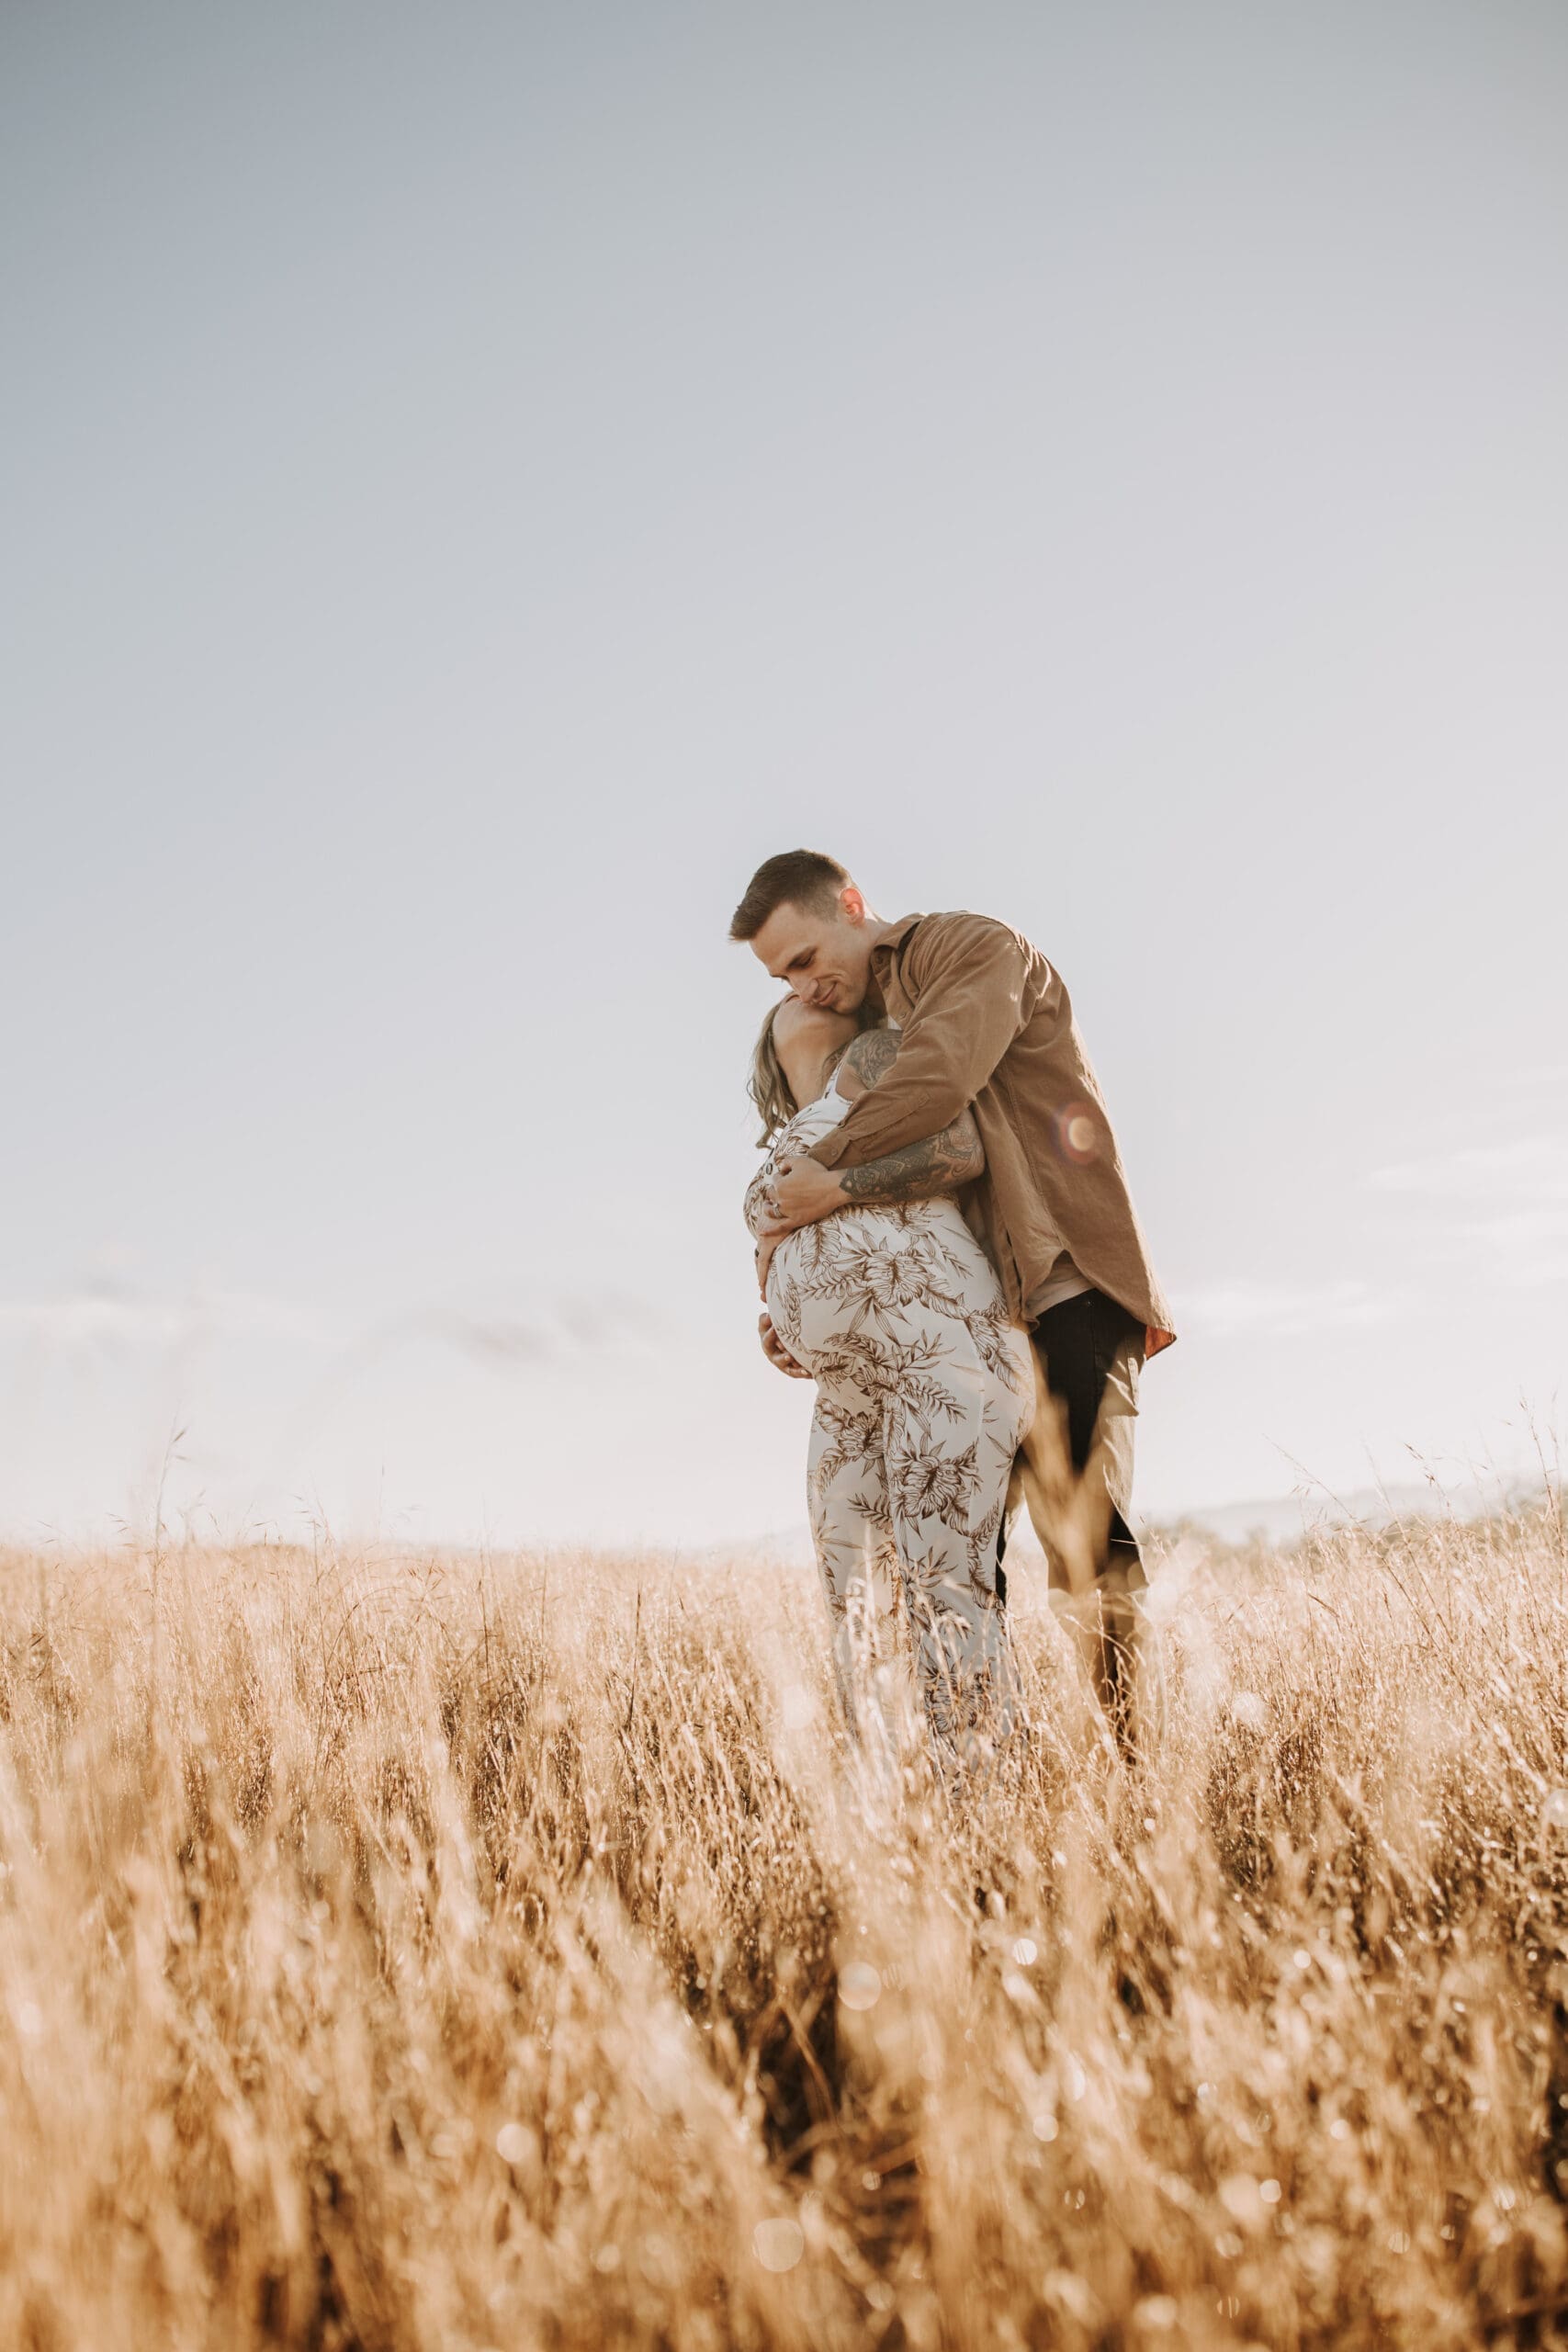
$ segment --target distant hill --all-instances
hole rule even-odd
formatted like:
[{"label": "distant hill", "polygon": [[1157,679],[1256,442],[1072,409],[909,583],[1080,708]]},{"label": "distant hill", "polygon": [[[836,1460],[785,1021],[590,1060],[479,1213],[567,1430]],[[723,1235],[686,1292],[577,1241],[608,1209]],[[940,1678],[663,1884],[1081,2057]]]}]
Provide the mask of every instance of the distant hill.
[{"label": "distant hill", "polygon": [[1356,1525],[1375,1529],[1406,1518],[1470,1520],[1533,1500],[1541,1491],[1540,1479],[1465,1483],[1447,1487],[1426,1482],[1354,1489],[1337,1497],[1321,1489],[1199,1508],[1151,1523],[1156,1532],[1170,1534],[1188,1530],[1205,1532],[1227,1544],[1241,1544],[1258,1538],[1275,1544],[1292,1543],[1317,1528]]},{"label": "distant hill", "polygon": [[[1143,1521],[1152,1534],[1168,1539],[1187,1532],[1203,1533],[1225,1544],[1243,1544],[1258,1539],[1275,1545],[1294,1544],[1315,1529],[1344,1526],[1380,1528],[1404,1518],[1471,1520],[1535,1500],[1541,1491],[1540,1476],[1443,1487],[1426,1481],[1357,1489],[1333,1496],[1321,1488],[1194,1508],[1181,1513]],[[808,1531],[803,1523],[706,1549],[712,1559],[749,1563],[769,1560],[810,1563],[814,1555]],[[1026,1556],[1039,1550],[1026,1517],[1021,1517],[1009,1547]]]}]

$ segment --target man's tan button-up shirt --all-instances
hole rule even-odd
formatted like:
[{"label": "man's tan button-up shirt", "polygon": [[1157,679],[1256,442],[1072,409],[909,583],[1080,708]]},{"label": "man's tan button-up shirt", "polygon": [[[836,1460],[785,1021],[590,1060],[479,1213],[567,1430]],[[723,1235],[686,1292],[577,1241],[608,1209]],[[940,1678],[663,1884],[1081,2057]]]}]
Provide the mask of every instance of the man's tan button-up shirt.
[{"label": "man's tan button-up shirt", "polygon": [[897,1060],[812,1150],[826,1167],[863,1165],[934,1134],[972,1107],[986,1155],[986,1171],[973,1189],[967,1210],[996,1266],[1010,1309],[1021,1317],[1064,1249],[1085,1277],[1148,1327],[1151,1351],[1174,1337],[1170,1314],[1151,1266],[1105,1106],[1059,977],[1030,942],[998,922],[964,911],[908,916],[888,928],[872,952],[872,970],[890,1018],[902,1031]]}]

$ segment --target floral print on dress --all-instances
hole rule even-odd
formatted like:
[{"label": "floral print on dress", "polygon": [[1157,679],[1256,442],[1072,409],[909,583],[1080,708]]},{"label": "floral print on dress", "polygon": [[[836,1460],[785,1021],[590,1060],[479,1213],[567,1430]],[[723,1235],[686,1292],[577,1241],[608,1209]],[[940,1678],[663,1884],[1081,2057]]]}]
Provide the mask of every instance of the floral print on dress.
[{"label": "floral print on dress", "polygon": [[[995,1272],[952,1197],[939,1196],[908,1204],[850,1206],[784,1238],[774,1253],[768,1279],[768,1309],[779,1338],[818,1383],[807,1474],[812,1532],[830,1623],[836,1681],[850,1726],[859,1731],[867,1671],[899,1655],[909,1660],[939,1759],[969,1758],[1004,1739],[1012,1718],[1012,1672],[1003,1611],[995,1589],[996,1544],[1015,1453],[1033,1414],[1033,1376],[1026,1332],[1009,1318]],[[753,1234],[766,1216],[772,1176],[781,1159],[798,1157],[843,1116],[849,1104],[832,1087],[780,1131],[747,1192],[745,1212]]]}]

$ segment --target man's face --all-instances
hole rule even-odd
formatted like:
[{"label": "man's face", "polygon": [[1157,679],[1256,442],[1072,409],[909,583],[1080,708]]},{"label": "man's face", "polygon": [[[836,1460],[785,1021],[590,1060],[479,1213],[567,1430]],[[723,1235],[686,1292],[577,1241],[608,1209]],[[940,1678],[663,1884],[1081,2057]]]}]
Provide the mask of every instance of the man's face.
[{"label": "man's face", "polygon": [[869,979],[871,947],[878,927],[868,920],[863,897],[853,886],[847,886],[829,912],[785,904],[774,910],[750,944],[773,978],[782,981],[807,1004],[841,1013],[855,1013],[865,999]]}]

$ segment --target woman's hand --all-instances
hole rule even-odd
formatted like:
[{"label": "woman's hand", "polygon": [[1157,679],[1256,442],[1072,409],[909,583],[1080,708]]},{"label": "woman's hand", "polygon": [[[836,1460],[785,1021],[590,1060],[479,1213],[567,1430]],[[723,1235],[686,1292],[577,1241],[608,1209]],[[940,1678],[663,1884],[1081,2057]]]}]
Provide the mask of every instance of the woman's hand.
[{"label": "woman's hand", "polygon": [[795,1379],[807,1379],[812,1376],[790,1353],[773,1328],[769,1314],[763,1313],[759,1318],[759,1330],[764,1354],[774,1368]]}]

